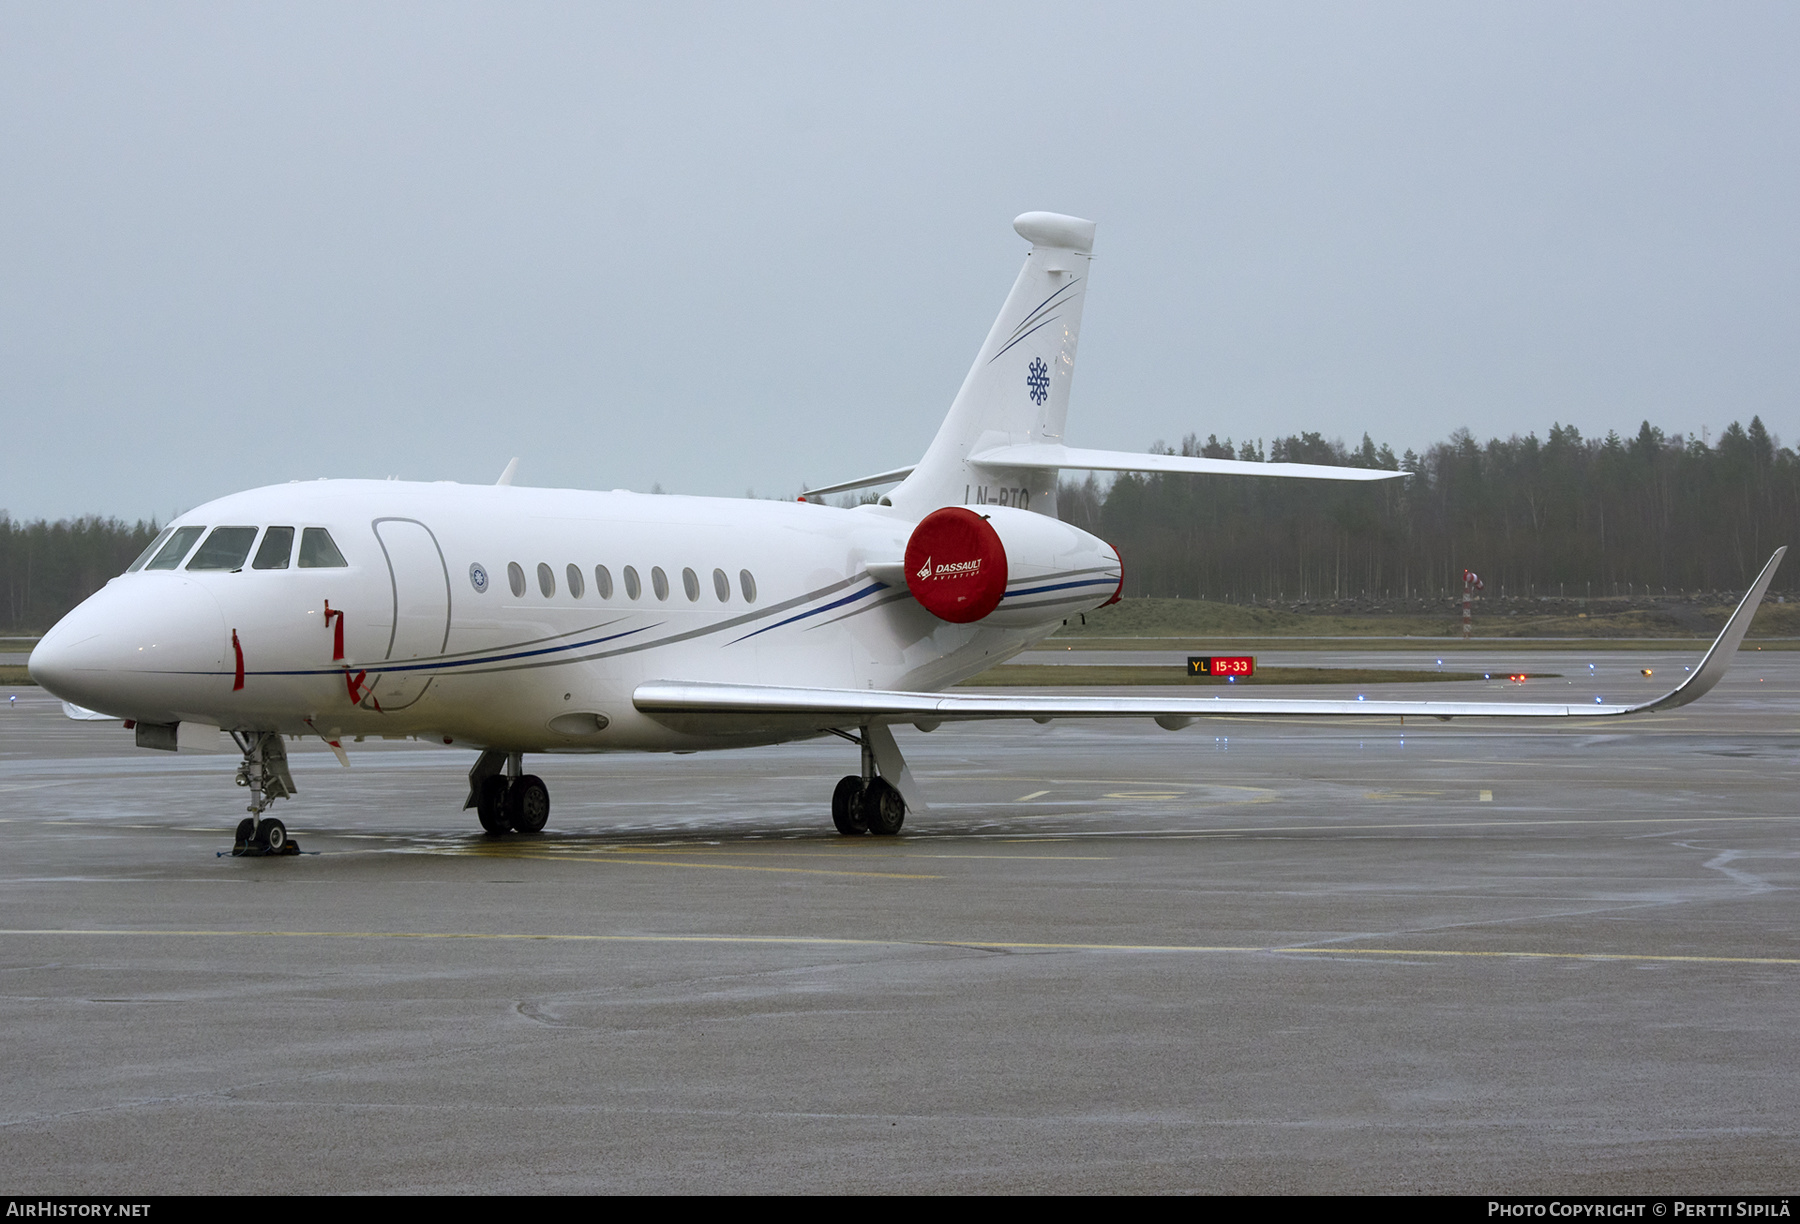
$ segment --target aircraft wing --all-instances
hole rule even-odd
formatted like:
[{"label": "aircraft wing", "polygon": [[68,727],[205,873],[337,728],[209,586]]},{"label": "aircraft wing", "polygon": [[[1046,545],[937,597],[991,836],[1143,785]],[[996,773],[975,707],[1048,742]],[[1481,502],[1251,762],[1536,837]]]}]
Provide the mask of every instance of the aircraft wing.
[{"label": "aircraft wing", "polygon": [[637,709],[675,729],[721,733],[788,732],[899,723],[936,724],[948,721],[1031,718],[1150,717],[1171,730],[1205,717],[1256,715],[1285,717],[1582,718],[1626,715],[1671,709],[1690,703],[1712,689],[1725,674],[1786,551],[1784,546],[1771,557],[1697,667],[1669,692],[1642,703],[1555,703],[1298,699],[1227,696],[1199,697],[1030,695],[852,690],[657,680],[640,685],[632,698]]},{"label": "aircraft wing", "polygon": [[1052,443],[1030,443],[999,447],[970,455],[966,462],[983,467],[1022,469],[1061,469],[1209,474],[1361,481],[1385,480],[1406,477],[1408,472],[1298,463],[1274,463],[1067,447]]},{"label": "aircraft wing", "polygon": [[914,465],[904,467],[817,488],[804,490],[804,496],[810,498],[900,481],[912,473]]}]

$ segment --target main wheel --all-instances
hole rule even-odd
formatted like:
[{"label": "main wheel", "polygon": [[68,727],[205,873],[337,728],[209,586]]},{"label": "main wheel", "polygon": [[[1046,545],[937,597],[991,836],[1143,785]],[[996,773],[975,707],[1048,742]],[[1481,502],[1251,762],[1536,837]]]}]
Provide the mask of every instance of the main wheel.
[{"label": "main wheel", "polygon": [[893,835],[898,833],[904,821],[906,807],[903,798],[893,786],[881,778],[875,778],[863,793],[860,809],[862,820],[870,833],[877,835]]},{"label": "main wheel", "polygon": [[262,821],[256,839],[258,844],[263,847],[271,854],[281,854],[289,842],[284,824],[278,819],[271,818]]},{"label": "main wheel", "polygon": [[861,818],[861,803],[864,789],[862,779],[856,775],[849,775],[841,779],[833,793],[831,807],[833,822],[839,832],[845,835],[859,835],[868,831]]},{"label": "main wheel", "polygon": [[483,779],[478,789],[476,808],[478,819],[483,829],[490,834],[504,834],[512,827],[506,812],[508,781],[503,775],[495,774]]},{"label": "main wheel", "polygon": [[521,775],[507,788],[505,810],[510,826],[520,833],[537,833],[546,826],[550,803],[547,788],[540,778],[533,775]]}]

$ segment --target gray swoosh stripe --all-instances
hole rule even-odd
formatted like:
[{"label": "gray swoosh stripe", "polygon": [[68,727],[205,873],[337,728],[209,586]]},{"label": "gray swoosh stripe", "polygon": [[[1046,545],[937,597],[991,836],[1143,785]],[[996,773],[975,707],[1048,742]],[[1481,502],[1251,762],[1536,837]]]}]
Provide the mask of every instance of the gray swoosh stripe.
[{"label": "gray swoosh stripe", "polygon": [[489,674],[563,665],[621,656],[729,630],[778,614],[839,591],[862,580],[863,575],[859,574],[758,611],[679,633],[648,641],[611,649],[571,655],[566,657],[502,666],[470,669],[459,674]]}]

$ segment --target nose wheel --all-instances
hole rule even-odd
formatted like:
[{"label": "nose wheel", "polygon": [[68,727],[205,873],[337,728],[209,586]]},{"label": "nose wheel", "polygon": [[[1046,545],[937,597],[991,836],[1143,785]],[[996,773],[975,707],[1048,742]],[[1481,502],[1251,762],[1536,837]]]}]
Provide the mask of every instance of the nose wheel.
[{"label": "nose wheel", "polygon": [[290,856],[301,854],[298,843],[289,838],[282,820],[262,815],[276,799],[292,796],[296,791],[280,736],[270,732],[235,732],[231,734],[244,755],[234,781],[250,791],[249,816],[238,823],[231,853],[235,857]]},{"label": "nose wheel", "polygon": [[289,838],[283,822],[273,817],[259,821],[248,817],[238,823],[232,856],[283,856],[298,855],[300,850],[297,842]]}]

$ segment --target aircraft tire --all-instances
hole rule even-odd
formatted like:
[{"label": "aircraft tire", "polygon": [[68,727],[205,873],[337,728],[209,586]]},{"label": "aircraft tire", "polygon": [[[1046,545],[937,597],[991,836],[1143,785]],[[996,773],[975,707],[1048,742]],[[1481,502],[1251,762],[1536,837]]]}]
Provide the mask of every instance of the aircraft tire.
[{"label": "aircraft tire", "polygon": [[547,788],[541,779],[534,775],[522,775],[513,780],[506,793],[506,814],[511,827],[518,832],[532,834],[540,832],[547,824],[550,802]]},{"label": "aircraft tire", "polygon": [[478,790],[476,808],[478,819],[485,832],[495,835],[505,834],[512,828],[506,809],[508,781],[504,776],[496,774],[483,779]]},{"label": "aircraft tire", "polygon": [[863,793],[860,810],[863,822],[870,833],[881,836],[890,836],[898,833],[903,825],[906,809],[904,800],[897,790],[883,779],[875,778]]},{"label": "aircraft tire", "polygon": [[262,821],[256,837],[257,844],[271,854],[283,854],[288,843],[288,839],[284,824],[278,819],[271,818]]},{"label": "aircraft tire", "polygon": [[255,821],[249,816],[239,822],[235,833],[234,848],[246,848],[251,844],[255,831]]},{"label": "aircraft tire", "polygon": [[861,776],[847,774],[837,785],[833,793],[831,804],[833,823],[841,835],[859,835],[868,831],[861,819],[861,802],[864,788]]}]

